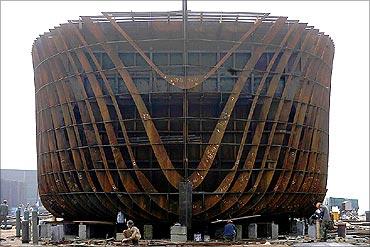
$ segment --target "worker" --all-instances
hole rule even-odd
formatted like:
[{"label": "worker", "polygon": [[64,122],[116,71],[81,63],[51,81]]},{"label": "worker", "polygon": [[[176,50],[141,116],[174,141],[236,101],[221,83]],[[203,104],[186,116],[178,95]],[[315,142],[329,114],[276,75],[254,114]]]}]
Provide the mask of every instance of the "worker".
[{"label": "worker", "polygon": [[7,223],[8,207],[7,200],[3,200],[3,203],[0,204],[0,226],[4,221],[4,226],[6,230]]},{"label": "worker", "polygon": [[132,220],[128,220],[127,223],[127,227],[129,228],[123,231],[124,239],[123,238],[122,242],[132,241],[133,246],[134,245],[138,245],[139,240],[141,237],[141,235],[139,230],[135,225],[134,227],[134,223]]},{"label": "worker", "polygon": [[329,210],[327,207],[320,202],[317,202],[315,206],[316,206],[317,210],[319,210],[318,219],[320,223],[320,240],[322,241],[326,241],[327,239],[328,231],[330,227],[331,223],[331,220]]},{"label": "worker", "polygon": [[228,241],[235,241],[236,233],[236,226],[234,225],[232,220],[228,220],[227,223],[224,228],[224,239]]},{"label": "worker", "polygon": [[122,232],[124,228],[125,224],[125,219],[124,215],[120,210],[117,214],[117,218],[116,223],[117,227],[115,228],[117,228],[117,232]]}]

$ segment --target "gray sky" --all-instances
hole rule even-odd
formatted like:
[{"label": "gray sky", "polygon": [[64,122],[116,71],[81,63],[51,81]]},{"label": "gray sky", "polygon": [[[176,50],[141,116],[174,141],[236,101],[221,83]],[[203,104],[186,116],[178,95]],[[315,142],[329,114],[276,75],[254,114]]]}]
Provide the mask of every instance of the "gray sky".
[{"label": "gray sky", "polygon": [[[268,12],[274,15],[287,16],[291,19],[296,19],[314,26],[332,37],[335,44],[335,54],[333,67],[330,118],[330,140],[328,191],[328,196],[359,198],[360,211],[369,210],[369,2],[342,1],[338,2],[331,1],[297,2],[289,1],[285,2],[219,1],[188,1],[188,9],[195,11],[231,11]],[[103,11],[158,11],[181,10],[181,1],[150,2],[117,2],[96,1],[40,2],[7,2],[1,1],[1,168],[26,169],[36,169],[35,122],[34,89],[31,49],[34,39],[39,35],[60,24],[72,19],[77,19],[81,15],[96,15]]]}]

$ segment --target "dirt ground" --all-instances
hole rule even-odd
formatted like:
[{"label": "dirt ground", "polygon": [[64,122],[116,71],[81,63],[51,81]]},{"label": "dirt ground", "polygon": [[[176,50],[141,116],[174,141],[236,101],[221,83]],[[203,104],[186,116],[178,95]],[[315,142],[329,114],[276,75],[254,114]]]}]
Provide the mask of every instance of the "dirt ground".
[{"label": "dirt ground", "polygon": [[[252,241],[248,240],[243,240],[239,242],[231,243],[215,241],[207,242],[196,242],[176,243],[172,243],[168,240],[140,240],[139,245],[142,246],[147,246],[176,247],[215,246],[229,246],[240,247],[244,246],[253,247],[271,246],[278,247],[286,247],[290,246],[297,247],[309,246],[313,247],[326,246],[340,247],[359,246],[370,246],[370,240],[368,239],[364,242],[352,242],[347,239],[342,239],[338,241],[338,239],[332,239],[329,241],[324,243],[312,242],[308,241],[303,236],[296,239],[278,240],[273,241],[271,240],[256,240]],[[11,247],[15,246],[31,246],[35,247],[42,246],[94,246],[130,246],[129,244],[125,244],[115,241],[107,241],[103,239],[93,239],[84,241],[75,239],[61,243],[51,243],[47,241],[40,241],[37,245],[32,244],[32,242],[22,244],[21,239],[15,236],[15,226],[11,230],[0,230],[0,246],[7,246]]]},{"label": "dirt ground", "polygon": [[[46,242],[40,241],[38,245],[35,245],[31,242],[27,244],[26,243],[22,244],[21,238],[15,237],[15,229],[14,227],[10,230],[0,230],[0,237],[1,239],[0,246],[31,246],[35,247],[40,246],[131,246],[128,244],[122,244],[119,242],[108,242],[107,244],[105,240],[96,240],[82,241],[66,243],[54,244]],[[150,246],[157,247],[155,246],[170,247],[182,247],[205,246],[232,246],[239,247],[246,246],[250,247],[259,246],[265,246],[270,245],[276,247],[286,247],[290,245],[284,244],[278,244],[270,243],[264,240],[260,241],[261,242],[255,241],[251,242],[235,243],[235,244],[219,242],[210,242],[204,243],[190,242],[179,244],[171,243],[170,241],[162,240],[154,240],[152,241],[140,240],[139,246]]]}]

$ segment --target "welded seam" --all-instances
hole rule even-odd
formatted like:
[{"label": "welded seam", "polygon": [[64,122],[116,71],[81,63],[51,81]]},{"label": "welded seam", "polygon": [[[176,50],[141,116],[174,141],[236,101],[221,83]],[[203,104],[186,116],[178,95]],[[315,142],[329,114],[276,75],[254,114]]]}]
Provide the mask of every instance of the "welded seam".
[{"label": "welded seam", "polygon": [[[100,42],[96,43],[90,44],[87,46],[80,46],[61,51],[46,58],[38,64],[37,65],[33,67],[34,71],[35,73],[41,65],[54,57],[62,55],[69,51],[69,52],[79,50],[77,49],[82,49],[101,45],[103,43]],[[226,40],[221,40],[199,39],[189,39],[188,41],[195,41],[216,42],[223,42],[232,43],[236,44],[240,42],[236,41]],[[145,39],[147,40],[137,40],[141,42],[158,41],[180,41],[184,39],[162,39],[164,40],[156,39],[149,39],[151,40]],[[258,45],[260,46],[263,45],[268,45],[273,48],[279,47],[277,46],[279,45],[271,44],[267,44],[259,42],[253,41],[254,42],[249,42],[247,43],[253,46]],[[128,43],[128,41],[116,40],[118,41],[108,41],[105,43],[110,44]],[[318,58],[313,54],[308,52],[302,51],[304,54],[312,56],[316,58]],[[331,65],[329,64],[324,63],[323,66],[330,68],[331,68]],[[37,87],[36,87],[36,93],[41,89]],[[126,69],[131,68],[133,67],[131,66],[127,66]],[[66,24],[62,24],[59,26],[61,26]]]},{"label": "welded seam", "polygon": [[[73,103],[83,102],[86,100],[94,99],[90,97],[89,97],[85,99],[73,100],[63,103],[61,103],[49,106],[40,109],[35,113],[39,113],[46,110],[50,109],[50,108],[62,106],[66,104]],[[309,104],[309,106],[313,106],[327,113],[329,111],[321,106],[313,104]],[[270,98],[279,100],[283,99],[280,97],[274,97],[276,96],[271,97],[264,95],[260,95],[261,98]],[[248,96],[252,97],[256,96],[255,94],[243,93],[241,93],[240,96],[244,96],[248,97]],[[202,119],[206,119],[217,120],[220,118],[216,117],[206,117]],[[129,94],[115,94],[112,96],[128,96],[131,94],[127,93]],[[158,120],[167,118],[169,117],[159,117],[155,118],[151,118],[154,120]],[[103,95],[99,98],[106,98],[111,97],[111,95]],[[123,121],[125,122],[134,120],[136,119],[124,119]],[[244,119],[239,119],[231,118],[230,119],[235,120],[248,121]],[[311,82],[309,83],[313,83],[318,86],[323,87],[317,83],[309,81]],[[140,95],[149,95],[149,93],[143,93]],[[284,74],[281,75],[284,76],[288,76],[290,75]],[[196,117],[189,117],[189,119],[193,119]],[[99,121],[101,122],[96,122],[99,123],[103,123],[103,121]],[[110,121],[115,123],[115,120]],[[298,103],[300,102],[298,101],[293,101]],[[41,132],[36,132],[39,133]]]}]

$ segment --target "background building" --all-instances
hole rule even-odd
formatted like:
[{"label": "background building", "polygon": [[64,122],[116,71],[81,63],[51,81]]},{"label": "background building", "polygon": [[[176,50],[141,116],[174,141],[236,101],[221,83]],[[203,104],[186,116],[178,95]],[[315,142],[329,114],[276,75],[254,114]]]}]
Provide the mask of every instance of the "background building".
[{"label": "background building", "polygon": [[37,170],[24,170],[4,169],[0,169],[1,177],[1,182],[0,180],[1,188],[1,193],[0,197],[2,202],[5,198],[8,202],[9,207],[15,207],[21,204],[25,204],[30,203],[31,206],[39,200],[37,178]]},{"label": "background building", "polygon": [[342,204],[347,201],[350,201],[352,209],[357,212],[359,208],[359,206],[358,199],[341,198],[333,197],[328,197],[327,199],[326,197],[324,203],[328,206],[331,211],[333,207],[338,207],[338,209],[342,209],[343,205]]}]

